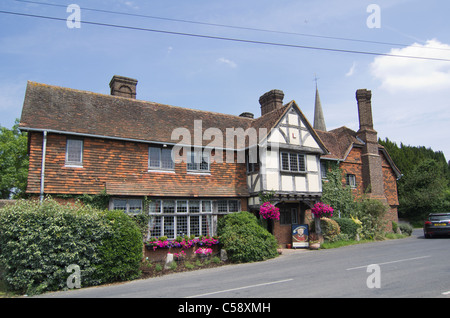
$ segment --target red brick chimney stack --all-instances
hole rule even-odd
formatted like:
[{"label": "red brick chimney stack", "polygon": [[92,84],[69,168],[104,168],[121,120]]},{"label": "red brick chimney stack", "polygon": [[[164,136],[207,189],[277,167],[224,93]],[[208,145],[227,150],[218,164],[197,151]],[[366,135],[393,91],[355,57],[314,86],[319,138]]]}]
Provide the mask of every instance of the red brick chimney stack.
[{"label": "red brick chimney stack", "polygon": [[136,79],[120,76],[115,75],[111,80],[109,85],[111,90],[111,95],[118,96],[126,97],[129,98],[136,99],[136,89],[138,81]]},{"label": "red brick chimney stack", "polygon": [[259,102],[261,106],[261,116],[266,114],[274,110],[282,107],[283,105],[284,92],[280,90],[276,89],[274,89],[264,94],[260,97]]},{"label": "red brick chimney stack", "polygon": [[366,89],[358,89],[356,92],[356,97],[358,105],[359,122],[360,126],[357,135],[361,140],[365,142],[362,152],[363,171],[362,172],[364,190],[372,197],[385,200],[384,189],[382,166],[381,158],[379,154],[379,150],[377,134],[373,127],[373,122],[371,100],[371,91]]}]

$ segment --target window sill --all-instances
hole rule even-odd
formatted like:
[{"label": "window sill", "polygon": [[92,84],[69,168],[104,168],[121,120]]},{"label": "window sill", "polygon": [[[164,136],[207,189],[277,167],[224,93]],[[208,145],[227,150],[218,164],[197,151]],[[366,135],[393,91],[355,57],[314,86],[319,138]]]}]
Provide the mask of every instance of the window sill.
[{"label": "window sill", "polygon": [[211,172],[209,171],[187,171],[187,174],[196,175],[211,175]]},{"label": "window sill", "polygon": [[83,165],[66,164],[65,164],[64,167],[65,168],[82,168],[80,169],[84,168]]},{"label": "window sill", "polygon": [[153,173],[173,173],[174,175],[175,171],[176,170],[170,170],[154,169],[148,169],[148,172]]},{"label": "window sill", "polygon": [[305,171],[294,171],[280,170],[281,175],[282,174],[293,175],[305,175],[309,172]]}]

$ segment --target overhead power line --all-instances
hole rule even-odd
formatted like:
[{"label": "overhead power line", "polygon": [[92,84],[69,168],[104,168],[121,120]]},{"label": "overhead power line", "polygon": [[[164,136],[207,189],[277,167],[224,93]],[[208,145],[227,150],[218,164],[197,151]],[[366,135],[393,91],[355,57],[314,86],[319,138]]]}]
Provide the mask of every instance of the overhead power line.
[{"label": "overhead power line", "polygon": [[[272,46],[285,47],[303,49],[326,51],[345,53],[381,56],[385,56],[401,58],[405,58],[422,60],[443,61],[450,62],[450,59],[427,57],[418,56],[400,55],[385,53],[341,49],[322,47],[293,44],[272,42],[234,38],[200,34],[180,32],[173,31],[130,26],[106,23],[91,21],[80,21],[80,23],[84,24],[131,30],[138,31],[152,32],[156,33],[201,38],[236,42]],[[0,14],[6,14],[27,17],[59,21],[67,21],[67,19],[63,18],[40,15],[8,11],[0,10]]]},{"label": "overhead power line", "polygon": [[[96,12],[112,14],[129,16],[153,19],[161,20],[184,23],[203,25],[209,26],[220,27],[243,30],[263,32],[310,37],[337,40],[358,42],[376,44],[395,46],[407,46],[407,44],[403,44],[386,42],[367,40],[351,38],[327,36],[323,35],[303,33],[275,30],[258,28],[223,24],[206,22],[172,18],[155,16],[125,12],[121,12],[109,10],[92,8],[82,7],[81,10]],[[51,3],[46,3],[37,1],[25,0],[15,0],[16,2],[29,3],[48,6],[66,8],[67,5]]]},{"label": "overhead power line", "polygon": [[[409,44],[405,44],[361,39],[342,37],[330,36],[325,35],[304,33],[258,28],[232,25],[197,21],[164,17],[133,13],[108,10],[102,9],[82,7],[81,10],[103,13],[136,17],[183,23],[202,25],[235,29],[270,33],[291,35],[316,38],[336,40],[383,45],[403,47],[411,46]],[[63,8],[67,8],[68,5],[52,3],[46,3],[38,1],[26,0],[14,0],[17,2],[28,3]],[[416,46],[414,46],[421,49],[450,50],[446,48]]]}]

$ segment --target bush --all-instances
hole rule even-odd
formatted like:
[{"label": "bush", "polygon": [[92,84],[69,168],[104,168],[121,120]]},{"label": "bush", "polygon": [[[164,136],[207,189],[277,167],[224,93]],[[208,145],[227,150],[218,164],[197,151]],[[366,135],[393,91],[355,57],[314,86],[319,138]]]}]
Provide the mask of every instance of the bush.
[{"label": "bush", "polygon": [[356,217],[362,222],[361,237],[363,239],[376,239],[379,237],[381,237],[384,230],[387,222],[384,218],[384,216],[388,208],[384,203],[378,200],[368,198],[364,198],[357,203]]},{"label": "bush", "polygon": [[400,229],[402,234],[406,234],[410,236],[412,234],[413,228],[412,226],[406,223],[401,223],[399,224],[398,225],[399,229]]},{"label": "bush", "polygon": [[105,216],[112,230],[102,242],[99,251],[101,263],[97,265],[98,274],[104,283],[134,279],[140,275],[139,267],[143,256],[142,252],[143,248],[142,234],[138,226],[131,218],[122,211],[106,211]]},{"label": "bush", "polygon": [[[3,271],[2,276],[10,290],[21,293],[36,294],[43,292],[65,289],[69,275],[66,270],[69,265],[76,264],[81,268],[81,283],[83,287],[101,284],[116,279],[127,279],[133,277],[140,264],[135,262],[138,256],[137,249],[138,244],[140,251],[140,262],[142,255],[142,241],[134,239],[136,226],[125,220],[129,217],[124,214],[120,216],[114,211],[100,211],[87,206],[75,205],[77,206],[61,205],[52,200],[48,199],[41,204],[35,201],[19,201],[14,205],[8,206],[0,210],[0,267]],[[129,253],[124,253],[125,249],[130,249]],[[108,264],[111,268],[104,268]]]},{"label": "bush", "polygon": [[277,242],[274,236],[260,225],[257,218],[249,212],[244,211],[227,215],[218,220],[218,233],[222,246],[227,252],[229,260],[233,262],[247,262],[260,261],[278,256],[277,249]]},{"label": "bush", "polygon": [[[323,217],[321,218],[320,219],[320,224],[324,240],[331,241],[335,240],[335,239],[340,233],[340,227],[338,223],[334,220],[329,218]],[[315,221],[316,219],[314,218],[311,224],[310,228],[314,231],[315,227]]]},{"label": "bush", "polygon": [[351,218],[334,218],[333,220],[337,222],[340,228],[341,234],[347,234],[349,239],[355,239],[357,235],[358,230],[360,226],[354,222]]}]

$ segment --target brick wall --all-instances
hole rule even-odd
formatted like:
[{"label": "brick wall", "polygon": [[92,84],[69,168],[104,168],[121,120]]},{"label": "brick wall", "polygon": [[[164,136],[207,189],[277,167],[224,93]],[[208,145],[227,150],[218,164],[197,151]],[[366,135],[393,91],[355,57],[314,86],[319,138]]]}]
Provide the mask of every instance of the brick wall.
[{"label": "brick wall", "polygon": [[[45,194],[97,194],[106,188],[109,194],[137,195],[178,196],[243,197],[248,195],[245,164],[231,163],[211,163],[211,173],[206,175],[192,174],[186,172],[186,163],[175,164],[175,172],[160,172],[148,171],[148,144],[95,138],[84,138],[83,153],[83,167],[65,167],[66,135],[48,134],[45,176]],[[27,193],[37,194],[40,190],[40,181],[42,150],[42,134],[30,132],[30,156],[28,185]]]},{"label": "brick wall", "polygon": [[[390,165],[386,159],[383,153],[380,152],[382,166],[384,187],[384,193],[389,209],[385,216],[385,220],[388,221],[387,228],[389,231],[391,228],[391,221],[398,222],[398,216],[397,212],[398,202],[397,181],[396,176]],[[361,197],[364,193],[364,188],[362,170],[362,163],[361,158],[362,152],[362,148],[356,148],[354,147],[349,154],[345,162],[341,162],[340,166],[343,171],[343,177],[342,182],[346,185],[345,174],[354,174],[356,177],[357,187],[351,191],[357,197]]]},{"label": "brick wall", "polygon": [[353,147],[349,154],[348,154],[347,158],[344,162],[340,163],[340,167],[343,171],[342,184],[346,186],[346,180],[345,178],[346,174],[351,174],[355,175],[356,181],[356,188],[353,188],[352,191],[353,195],[357,197],[361,196],[364,192],[363,178],[362,173],[362,160],[361,162],[362,149],[360,148]]}]

